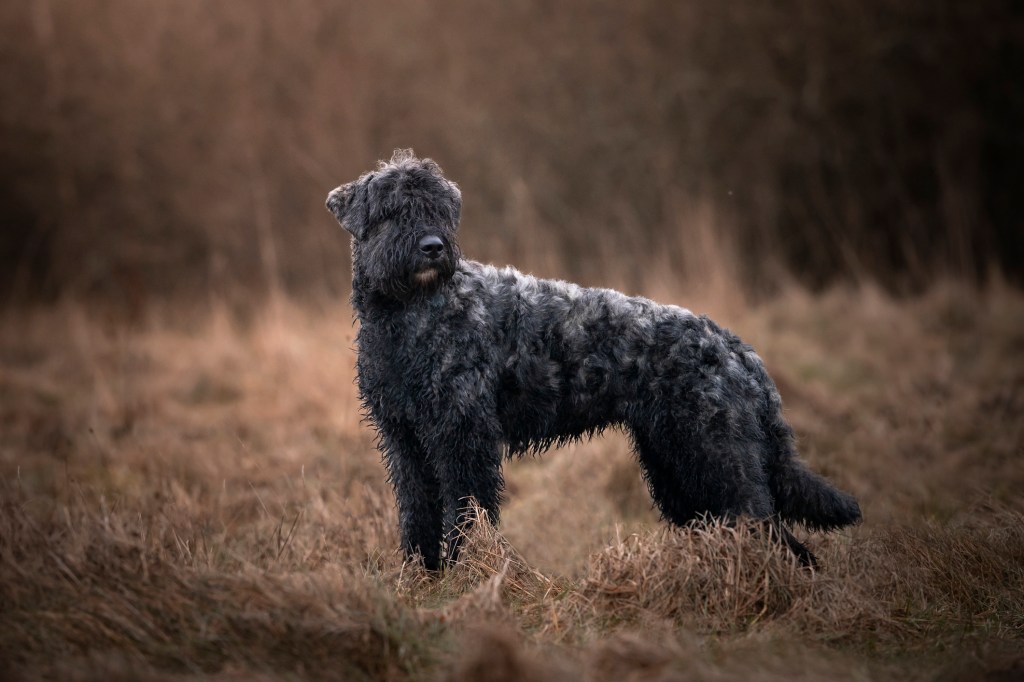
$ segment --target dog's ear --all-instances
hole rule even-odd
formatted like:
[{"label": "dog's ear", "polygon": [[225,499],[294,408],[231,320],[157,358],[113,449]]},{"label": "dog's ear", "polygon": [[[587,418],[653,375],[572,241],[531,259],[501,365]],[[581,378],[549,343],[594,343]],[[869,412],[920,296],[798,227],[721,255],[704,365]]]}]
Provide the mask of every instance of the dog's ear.
[{"label": "dog's ear", "polygon": [[326,207],[344,228],[351,233],[354,237],[358,238],[361,231],[361,221],[354,219],[356,216],[350,215],[357,182],[351,182],[335,189],[330,192],[326,201]]}]

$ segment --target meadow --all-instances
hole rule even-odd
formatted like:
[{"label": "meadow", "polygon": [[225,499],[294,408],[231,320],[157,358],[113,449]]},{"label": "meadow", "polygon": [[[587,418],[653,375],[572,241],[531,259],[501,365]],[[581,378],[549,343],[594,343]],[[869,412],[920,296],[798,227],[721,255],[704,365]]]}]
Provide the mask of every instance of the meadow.
[{"label": "meadow", "polygon": [[823,566],[812,573],[747,528],[670,529],[658,520],[625,439],[618,432],[507,465],[507,500],[500,529],[481,524],[470,536],[464,561],[439,577],[403,560],[397,549],[396,513],[371,428],[363,422],[354,385],[354,326],[346,303],[310,304],[275,296],[258,313],[241,317],[213,304],[200,312],[156,305],[134,322],[75,301],[5,313],[0,334],[0,651],[5,679],[460,679],[672,680],[677,679],[1016,679],[1024,666],[1024,471],[1024,295],[997,282],[983,290],[950,283],[898,301],[872,286],[835,288],[816,296],[796,287],[758,304],[719,294],[657,291],[657,297],[711,314],[756,346],[776,379],[806,460],[861,500],[866,521],[849,531],[808,537]]},{"label": "meadow", "polygon": [[[708,680],[1023,679],[1024,661],[1024,183],[1024,26],[1016,0],[790,0],[680,1],[531,0],[483,5],[474,0],[331,1],[34,0],[0,3],[0,445],[0,680]],[[707,314],[755,346],[776,380],[805,460],[861,501],[864,524],[829,536],[796,531],[823,560],[812,573],[744,526],[673,530],[659,521],[625,438],[619,432],[506,465],[507,498],[500,527],[476,526],[461,563],[439,577],[401,559],[393,497],[355,391],[348,238],[322,207],[328,191],[406,146],[435,159],[463,190],[461,248],[468,257],[593,286],[613,287]]]}]

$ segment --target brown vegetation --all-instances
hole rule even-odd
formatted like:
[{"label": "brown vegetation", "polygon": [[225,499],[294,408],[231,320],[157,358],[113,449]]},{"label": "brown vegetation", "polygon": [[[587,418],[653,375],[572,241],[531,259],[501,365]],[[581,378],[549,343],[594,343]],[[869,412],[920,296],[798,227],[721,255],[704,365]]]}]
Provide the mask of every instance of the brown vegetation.
[{"label": "brown vegetation", "polygon": [[20,677],[202,679],[314,678],[319,679],[708,679],[929,678],[942,668],[954,678],[1019,667],[1024,648],[1024,470],[1020,465],[1024,408],[1024,297],[1003,287],[978,294],[952,285],[900,303],[870,288],[811,297],[796,289],[767,304],[710,310],[761,349],[779,382],[806,458],[861,498],[867,522],[848,533],[810,538],[824,569],[812,574],[746,527],[672,530],[657,522],[623,438],[614,435],[509,465],[509,497],[501,532],[482,524],[469,539],[464,562],[438,579],[400,560],[393,503],[368,428],[361,424],[353,384],[352,326],[346,309],[277,304],[246,324],[219,313],[172,316],[152,307],[145,322],[128,325],[78,305],[6,314],[0,345],[0,652],[8,673]]},{"label": "brown vegetation", "polygon": [[779,0],[730,3],[590,0],[524,1],[482,7],[473,0],[325,3],[316,0],[179,3],[156,0],[34,0],[4,4],[1,13],[0,88],[11,95],[0,104],[0,213],[0,290],[18,299],[84,292],[118,301],[132,313],[154,297],[215,295],[239,307],[251,305],[253,290],[282,287],[298,295],[341,296],[347,285],[346,245],[321,208],[326,192],[402,146],[435,158],[465,190],[465,250],[483,260],[506,260],[546,275],[604,284],[608,257],[632,287],[640,287],[650,253],[692,241],[691,223],[708,205],[736,247],[744,287],[759,292],[776,286],[780,270],[809,285],[871,277],[900,292],[948,275],[982,280],[994,266],[1019,281],[1024,254],[1019,191],[1024,153],[1018,130],[1024,107],[1019,75],[1024,66],[1024,24],[1013,0],[966,3],[955,0]]}]

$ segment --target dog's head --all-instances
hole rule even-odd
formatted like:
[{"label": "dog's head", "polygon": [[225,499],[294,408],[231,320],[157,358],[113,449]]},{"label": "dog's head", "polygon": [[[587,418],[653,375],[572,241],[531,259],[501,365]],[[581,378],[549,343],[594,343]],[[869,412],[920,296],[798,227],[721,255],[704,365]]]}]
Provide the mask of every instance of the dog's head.
[{"label": "dog's head", "polygon": [[353,237],[354,276],[358,285],[393,298],[407,298],[425,290],[431,290],[453,275],[460,255],[456,240],[461,210],[461,194],[456,184],[446,179],[437,163],[430,159],[419,159],[409,150],[397,150],[389,161],[380,163],[376,170],[363,175],[357,180],[334,189],[327,197],[326,207]]}]

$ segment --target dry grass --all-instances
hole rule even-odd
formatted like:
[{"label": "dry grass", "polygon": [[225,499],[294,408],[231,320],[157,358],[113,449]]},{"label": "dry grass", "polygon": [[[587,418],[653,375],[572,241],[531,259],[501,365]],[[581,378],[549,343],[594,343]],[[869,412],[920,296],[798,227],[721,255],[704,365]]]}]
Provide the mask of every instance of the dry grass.
[{"label": "dry grass", "polygon": [[941,671],[950,679],[1021,669],[1024,643],[1024,451],[1024,296],[999,286],[982,293],[947,286],[899,303],[869,288],[812,297],[795,290],[757,307],[723,296],[724,306],[705,308],[758,347],[778,381],[807,460],[861,498],[867,522],[851,532],[809,539],[825,568],[810,574],[749,528],[667,529],[657,522],[624,440],[616,435],[508,465],[509,498],[500,532],[482,521],[467,540],[465,561],[439,578],[400,561],[392,500],[369,430],[361,423],[353,383],[352,326],[346,308],[314,309],[278,300],[254,320],[240,321],[216,311],[193,315],[151,308],[145,321],[129,326],[81,304],[4,314],[0,349],[0,673],[27,679],[587,679],[591,680],[932,678]]}]

